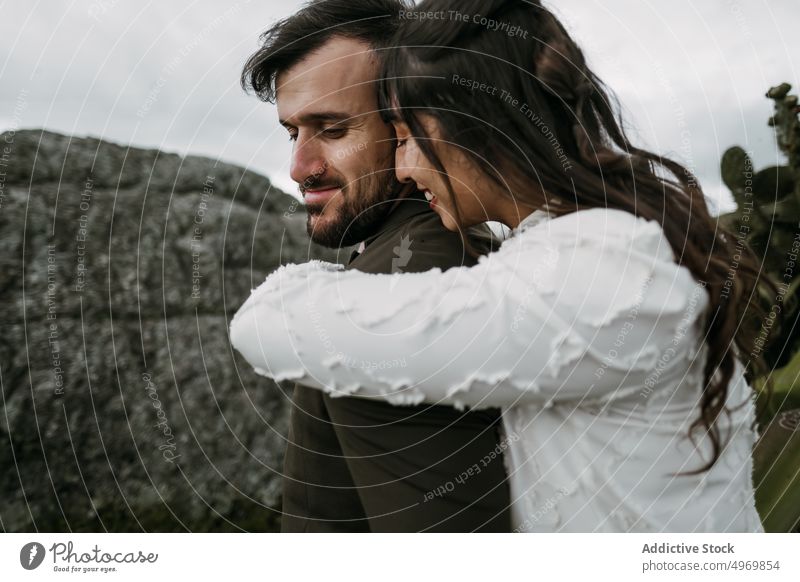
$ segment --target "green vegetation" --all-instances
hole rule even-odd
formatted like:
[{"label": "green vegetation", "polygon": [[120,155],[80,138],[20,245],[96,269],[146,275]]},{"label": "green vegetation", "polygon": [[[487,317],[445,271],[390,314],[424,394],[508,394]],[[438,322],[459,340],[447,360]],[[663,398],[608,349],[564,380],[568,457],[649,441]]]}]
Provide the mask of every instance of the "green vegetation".
[{"label": "green vegetation", "polygon": [[[768,124],[774,128],[779,147],[788,160],[785,165],[769,167],[755,172],[750,158],[741,147],[733,147],[724,154],[721,166],[723,180],[733,194],[738,209],[720,218],[743,244],[749,245],[759,257],[764,274],[772,278],[779,287],[775,297],[761,295],[754,303],[762,308],[765,315],[757,315],[755,309],[748,310],[746,317],[761,317],[761,331],[751,353],[763,353],[772,371],[766,378],[760,378],[753,382],[758,391],[760,439],[754,453],[754,463],[757,505],[767,531],[787,532],[800,530],[800,381],[800,330],[797,325],[800,314],[800,136],[798,97],[790,94],[791,86],[785,83],[771,89],[766,95],[775,103],[775,112]],[[771,380],[771,391],[766,379]]]}]

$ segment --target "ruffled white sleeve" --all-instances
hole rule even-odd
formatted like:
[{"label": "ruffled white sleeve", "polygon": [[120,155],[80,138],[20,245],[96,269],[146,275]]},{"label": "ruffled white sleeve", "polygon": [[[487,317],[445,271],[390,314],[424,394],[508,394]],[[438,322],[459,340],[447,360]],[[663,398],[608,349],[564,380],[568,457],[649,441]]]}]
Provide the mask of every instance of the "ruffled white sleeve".
[{"label": "ruffled white sleeve", "polygon": [[574,400],[610,399],[643,386],[658,365],[663,376],[691,359],[708,296],[686,269],[677,265],[659,225],[620,211],[593,209],[550,220],[519,233],[473,267],[404,274],[380,275],[363,273],[320,262],[282,268],[268,277],[237,312],[231,325],[231,342],[259,373],[278,380],[291,379],[332,394],[377,398],[396,404],[434,403],[481,407]]}]

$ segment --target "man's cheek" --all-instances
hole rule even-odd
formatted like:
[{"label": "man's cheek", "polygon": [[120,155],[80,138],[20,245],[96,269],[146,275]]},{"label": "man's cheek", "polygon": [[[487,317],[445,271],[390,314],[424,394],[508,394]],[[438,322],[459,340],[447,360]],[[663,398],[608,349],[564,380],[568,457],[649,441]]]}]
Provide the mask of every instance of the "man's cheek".
[{"label": "man's cheek", "polygon": [[345,167],[352,164],[352,160],[361,157],[368,149],[365,142],[354,139],[347,139],[349,140],[337,142],[338,146],[332,153],[332,160],[336,165]]},{"label": "man's cheek", "polygon": [[335,218],[341,211],[345,197],[344,190],[341,190],[325,204],[323,213],[326,219]]},{"label": "man's cheek", "polygon": [[396,148],[394,141],[388,139],[380,143],[376,143],[368,150],[362,153],[362,155],[368,154],[370,158],[374,160],[374,163],[382,167],[392,167],[394,163]]}]

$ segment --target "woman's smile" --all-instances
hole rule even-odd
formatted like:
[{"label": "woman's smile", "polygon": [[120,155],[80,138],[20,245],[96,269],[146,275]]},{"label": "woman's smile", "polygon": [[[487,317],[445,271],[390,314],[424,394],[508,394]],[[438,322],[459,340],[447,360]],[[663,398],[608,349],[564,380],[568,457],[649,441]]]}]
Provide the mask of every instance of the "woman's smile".
[{"label": "woman's smile", "polygon": [[435,209],[436,205],[436,196],[430,192],[430,190],[418,187],[420,190],[425,196],[426,200],[428,200],[430,204],[431,209]]}]

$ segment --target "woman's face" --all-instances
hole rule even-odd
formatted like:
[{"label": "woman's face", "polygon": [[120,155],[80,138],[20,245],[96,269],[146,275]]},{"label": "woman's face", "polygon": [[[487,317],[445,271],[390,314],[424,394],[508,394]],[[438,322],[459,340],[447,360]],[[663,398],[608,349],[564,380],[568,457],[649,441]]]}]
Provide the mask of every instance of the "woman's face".
[{"label": "woman's face", "polygon": [[411,134],[408,125],[400,121],[394,122],[397,139],[395,170],[400,182],[414,181],[419,190],[425,193],[433,210],[437,212],[446,228],[453,231],[491,220],[501,220],[497,206],[505,197],[497,191],[497,187],[466,155],[462,148],[443,139],[440,125],[432,116],[423,114],[418,117],[432,144],[433,148],[449,176],[460,214],[456,214],[454,201],[448,191],[444,177],[422,152],[417,141]]}]

